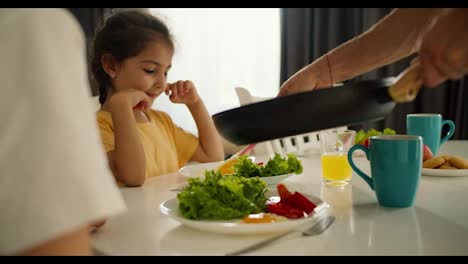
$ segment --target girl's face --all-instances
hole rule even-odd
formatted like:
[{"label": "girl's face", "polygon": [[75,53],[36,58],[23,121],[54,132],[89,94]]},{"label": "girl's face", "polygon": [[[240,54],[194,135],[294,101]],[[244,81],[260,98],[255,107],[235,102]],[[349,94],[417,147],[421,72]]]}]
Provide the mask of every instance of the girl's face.
[{"label": "girl's face", "polygon": [[163,91],[164,93],[167,83],[167,74],[172,65],[173,50],[171,46],[162,41],[153,41],[148,44],[146,48],[136,56],[126,59],[116,67],[115,77],[112,81],[116,92],[123,89],[136,89],[144,92],[152,99],[152,103]]}]

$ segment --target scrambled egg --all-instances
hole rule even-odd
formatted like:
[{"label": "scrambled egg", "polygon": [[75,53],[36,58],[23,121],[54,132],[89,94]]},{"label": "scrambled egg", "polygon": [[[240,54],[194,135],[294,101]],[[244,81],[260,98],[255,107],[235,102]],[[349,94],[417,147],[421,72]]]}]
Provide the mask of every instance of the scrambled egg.
[{"label": "scrambled egg", "polygon": [[222,164],[218,169],[219,172],[223,175],[229,175],[234,173],[234,170],[233,166],[238,160],[238,158],[232,158],[234,159],[229,159],[222,163]]},{"label": "scrambled egg", "polygon": [[288,221],[288,218],[278,215],[270,213],[261,213],[257,214],[251,214],[247,216],[242,219],[242,222],[247,223],[268,223],[281,222]]}]

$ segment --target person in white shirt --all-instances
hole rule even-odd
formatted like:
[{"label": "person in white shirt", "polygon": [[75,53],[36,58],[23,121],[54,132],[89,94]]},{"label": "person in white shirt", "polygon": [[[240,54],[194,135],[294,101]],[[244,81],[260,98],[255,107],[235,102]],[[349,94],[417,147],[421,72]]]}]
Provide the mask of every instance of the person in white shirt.
[{"label": "person in white shirt", "polygon": [[125,211],[126,206],[110,171],[101,145],[93,111],[86,67],[84,34],[79,24],[68,11],[60,9],[2,9],[0,13],[0,34],[2,38],[0,49],[0,91],[0,229],[0,255],[91,255],[89,229],[90,224]]}]

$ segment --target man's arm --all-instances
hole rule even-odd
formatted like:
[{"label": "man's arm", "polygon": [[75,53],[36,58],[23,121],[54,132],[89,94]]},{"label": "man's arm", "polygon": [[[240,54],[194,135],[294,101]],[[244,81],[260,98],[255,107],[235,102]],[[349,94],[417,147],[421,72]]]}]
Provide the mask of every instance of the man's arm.
[{"label": "man's arm", "polygon": [[328,53],[328,57],[334,82],[338,82],[349,79],[383,66],[390,64],[407,56],[415,52],[417,39],[419,35],[443,9],[429,8],[407,9],[396,9],[379,21],[367,31],[334,49]]}]

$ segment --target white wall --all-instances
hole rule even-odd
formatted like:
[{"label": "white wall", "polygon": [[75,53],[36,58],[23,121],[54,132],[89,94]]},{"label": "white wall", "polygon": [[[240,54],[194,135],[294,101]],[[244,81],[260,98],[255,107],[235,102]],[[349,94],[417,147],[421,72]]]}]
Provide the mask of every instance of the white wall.
[{"label": "white wall", "polygon": [[[280,70],[280,10],[276,8],[198,8],[194,9],[186,8],[162,8],[160,9],[150,9],[151,13],[161,18],[167,23],[175,37],[176,45],[176,51],[172,68],[168,76],[168,81],[173,82],[179,80],[192,80],[195,84],[208,109],[211,114],[239,106],[234,89],[237,85],[248,88],[254,94],[260,96],[275,96],[279,90]],[[153,107],[168,112],[176,123],[188,130],[196,133],[196,127],[190,114],[185,106],[173,104],[163,95],[155,101]]]}]

